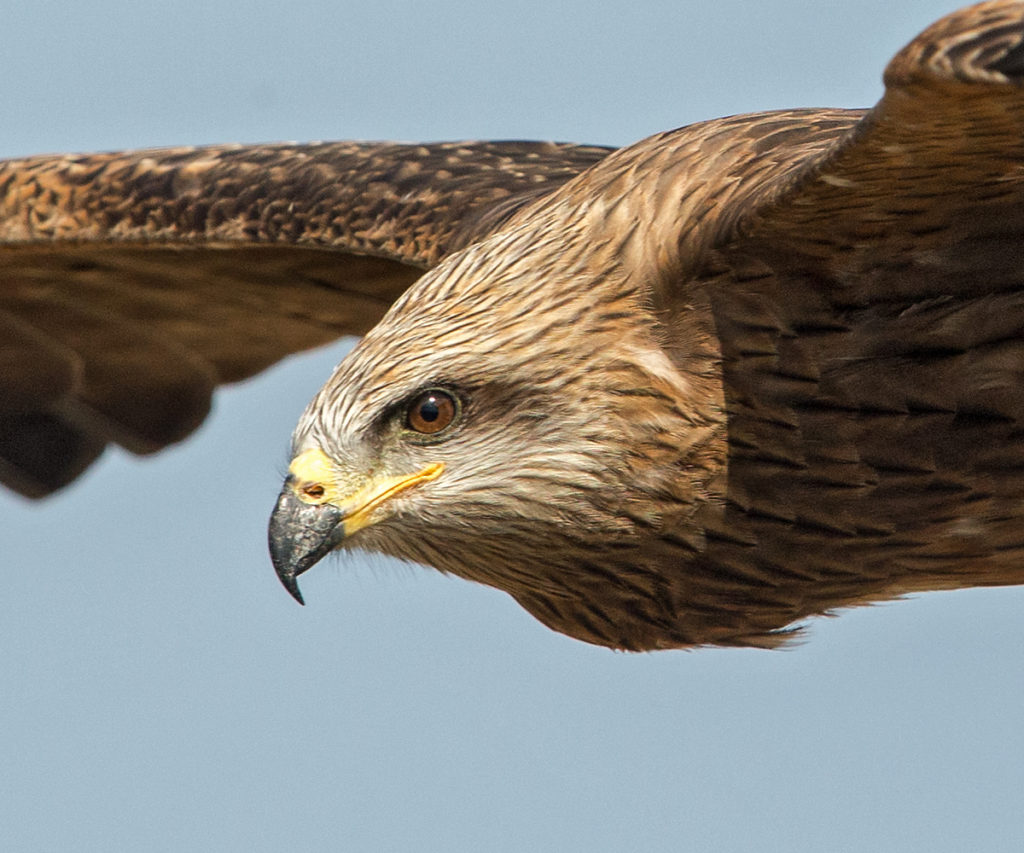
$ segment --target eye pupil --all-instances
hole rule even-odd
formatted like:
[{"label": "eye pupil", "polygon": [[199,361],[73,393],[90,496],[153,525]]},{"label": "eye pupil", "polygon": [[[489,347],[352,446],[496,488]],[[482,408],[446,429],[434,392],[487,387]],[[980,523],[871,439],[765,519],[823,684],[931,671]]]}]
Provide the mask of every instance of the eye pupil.
[{"label": "eye pupil", "polygon": [[434,397],[430,397],[420,406],[419,413],[422,419],[429,422],[433,422],[437,420],[440,415],[440,410]]},{"label": "eye pupil", "polygon": [[457,410],[455,399],[448,392],[438,391],[429,391],[421,394],[413,401],[408,410],[407,421],[409,428],[419,433],[428,435],[437,433],[449,426],[455,418]]}]

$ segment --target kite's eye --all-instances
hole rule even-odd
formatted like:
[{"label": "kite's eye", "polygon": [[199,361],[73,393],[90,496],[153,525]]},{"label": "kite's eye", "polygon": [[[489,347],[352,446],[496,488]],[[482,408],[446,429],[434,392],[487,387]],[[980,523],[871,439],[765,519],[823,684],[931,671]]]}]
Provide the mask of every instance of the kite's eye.
[{"label": "kite's eye", "polygon": [[411,403],[407,411],[407,423],[409,428],[418,433],[426,435],[433,435],[442,431],[454,421],[458,410],[457,402],[453,396],[443,390],[429,390],[417,396]]}]

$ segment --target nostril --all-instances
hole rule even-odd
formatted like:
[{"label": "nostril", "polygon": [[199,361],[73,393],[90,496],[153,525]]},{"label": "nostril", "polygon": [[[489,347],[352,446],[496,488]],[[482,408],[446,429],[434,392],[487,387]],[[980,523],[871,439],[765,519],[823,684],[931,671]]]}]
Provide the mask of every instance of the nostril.
[{"label": "nostril", "polygon": [[323,499],[325,492],[324,486],[319,483],[310,483],[303,486],[301,490],[304,496],[313,500],[319,500]]}]

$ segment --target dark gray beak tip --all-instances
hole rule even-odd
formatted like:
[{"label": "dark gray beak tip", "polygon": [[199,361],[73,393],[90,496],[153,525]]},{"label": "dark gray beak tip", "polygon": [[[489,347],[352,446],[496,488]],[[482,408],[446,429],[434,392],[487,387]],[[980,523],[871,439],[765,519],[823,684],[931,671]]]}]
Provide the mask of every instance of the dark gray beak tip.
[{"label": "dark gray beak tip", "polygon": [[297,576],[287,573],[279,573],[278,576],[282,584],[295,601],[304,606],[304,598],[298,585]]}]

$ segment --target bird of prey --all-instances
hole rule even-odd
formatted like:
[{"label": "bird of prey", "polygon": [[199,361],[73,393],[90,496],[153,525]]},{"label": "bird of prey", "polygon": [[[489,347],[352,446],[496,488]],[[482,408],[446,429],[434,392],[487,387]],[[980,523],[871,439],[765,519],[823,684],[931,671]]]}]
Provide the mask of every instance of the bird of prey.
[{"label": "bird of prey", "polygon": [[669,131],[621,149],[527,142],[233,146],[19,159],[0,164],[0,476],[13,489],[39,498],[71,482],[112,442],[144,454],[183,439],[204,419],[215,386],[249,376],[288,354],[349,334],[364,336],[305,411],[294,434],[291,466],[270,522],[271,558],[284,585],[301,601],[296,578],[331,550],[351,547],[393,555],[505,590],[548,627],[585,641],[628,651],[715,644],[777,646],[803,617],[919,590],[1024,583],[1024,2],[993,0],[953,13],[926,30],[891,60],[883,99],[871,110],[789,110],[730,117]]}]

